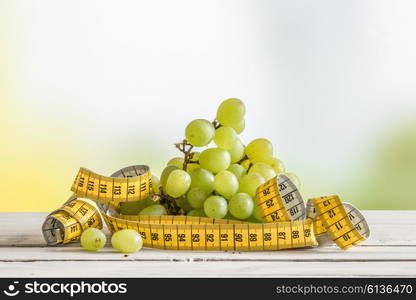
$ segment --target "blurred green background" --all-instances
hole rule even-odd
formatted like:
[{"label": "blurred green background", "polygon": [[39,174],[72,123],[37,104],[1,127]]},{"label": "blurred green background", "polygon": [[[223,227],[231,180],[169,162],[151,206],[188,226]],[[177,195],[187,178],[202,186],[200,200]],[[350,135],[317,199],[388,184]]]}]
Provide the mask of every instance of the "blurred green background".
[{"label": "blurred green background", "polygon": [[105,175],[131,164],[148,164],[157,176],[170,158],[179,154],[172,145],[183,138],[185,125],[194,118],[213,119],[219,102],[228,97],[240,97],[247,105],[246,127],[241,139],[246,143],[257,137],[266,137],[274,143],[276,156],[284,161],[289,171],[298,175],[302,183],[302,193],[305,198],[335,193],[362,209],[416,209],[416,38],[414,34],[416,2],[412,1],[168,1],[0,1],[0,131],[1,211],[48,211],[58,207],[70,195],[69,188],[79,167],[83,166]]}]

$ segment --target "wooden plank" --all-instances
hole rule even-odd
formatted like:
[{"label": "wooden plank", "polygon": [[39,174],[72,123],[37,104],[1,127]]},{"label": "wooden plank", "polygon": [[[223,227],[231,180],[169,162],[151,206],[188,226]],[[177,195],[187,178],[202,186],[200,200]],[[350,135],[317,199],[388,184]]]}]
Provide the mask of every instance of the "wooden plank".
[{"label": "wooden plank", "polygon": [[315,262],[350,261],[354,262],[361,261],[412,261],[416,262],[416,247],[396,247],[358,247],[343,251],[336,248],[321,247],[310,249],[286,250],[270,252],[212,252],[182,251],[165,251],[153,249],[143,249],[137,253],[125,255],[117,252],[109,246],[97,252],[88,252],[79,247],[46,247],[42,248],[32,247],[31,248],[5,247],[0,248],[0,261],[5,262],[59,261],[138,261],[142,262],[147,261],[185,262],[216,261],[241,261],[286,262],[290,261],[303,262]]},{"label": "wooden plank", "polygon": [[102,277],[338,277],[376,276],[387,277],[412,277],[416,276],[416,262],[339,262],[335,261],[330,263],[312,262],[260,262],[256,261],[248,262],[171,262],[135,262],[127,261],[123,262],[117,261],[75,261],[43,262],[0,262],[0,277],[94,277],[98,275]]},{"label": "wooden plank", "polygon": [[372,237],[364,243],[347,251],[339,250],[335,245],[322,243],[319,248],[290,250],[271,252],[211,252],[167,251],[152,249],[144,249],[138,253],[126,255],[117,253],[109,246],[96,254],[82,250],[77,243],[61,247],[46,247],[41,232],[41,225],[47,213],[0,213],[1,230],[0,235],[0,277],[21,277],[25,276],[54,277],[70,276],[77,277],[93,277],[97,275],[96,270],[100,270],[100,276],[107,277],[219,277],[251,277],[308,276],[314,277],[327,276],[416,276],[416,232],[410,230],[416,226],[416,211],[365,211],[364,215],[368,218],[372,233]]},{"label": "wooden plank", "polygon": [[34,246],[45,245],[41,230],[42,223],[47,215],[47,213],[39,212],[24,212],[22,213],[0,213],[0,224],[2,224],[0,235],[0,246],[8,245],[19,246]]},{"label": "wooden plank", "polygon": [[[363,243],[360,247],[371,246],[394,246],[399,245],[412,246],[416,246],[416,231],[410,229],[416,227],[416,211],[364,211],[363,213],[366,217],[370,225],[371,231],[371,235],[370,239]],[[47,213],[0,213],[0,224],[2,224],[0,235],[0,246],[41,246],[45,245],[41,231],[41,225]]]}]

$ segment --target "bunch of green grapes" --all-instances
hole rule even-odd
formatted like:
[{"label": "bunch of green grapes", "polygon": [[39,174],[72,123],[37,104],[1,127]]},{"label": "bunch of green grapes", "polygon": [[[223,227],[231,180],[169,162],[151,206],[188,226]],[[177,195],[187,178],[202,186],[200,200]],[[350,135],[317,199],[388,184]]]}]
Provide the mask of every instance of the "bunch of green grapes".
[{"label": "bunch of green grapes", "polygon": [[[163,198],[167,198],[174,202],[180,209],[179,213],[195,216],[235,219],[253,221],[262,221],[255,203],[255,196],[257,187],[280,173],[284,173],[292,179],[297,186],[299,181],[294,173],[287,173],[281,160],[273,156],[273,146],[269,140],[262,138],[255,139],[245,146],[239,136],[245,128],[245,104],[240,100],[233,97],[222,102],[218,108],[215,122],[202,119],[195,119],[186,126],[185,133],[186,139],[175,146],[183,153],[183,157],[175,157],[169,160],[159,179],[155,176],[152,177],[153,190]],[[122,204],[121,214],[158,215],[164,215],[168,213],[163,205],[157,204],[152,200],[147,199],[139,201]],[[193,151],[198,147],[206,147],[197,151]]]}]

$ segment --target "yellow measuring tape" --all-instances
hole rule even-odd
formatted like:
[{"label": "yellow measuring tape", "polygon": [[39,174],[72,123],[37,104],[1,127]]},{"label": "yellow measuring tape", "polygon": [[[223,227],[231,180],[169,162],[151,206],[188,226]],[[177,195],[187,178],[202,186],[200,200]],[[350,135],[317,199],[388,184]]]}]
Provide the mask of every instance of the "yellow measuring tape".
[{"label": "yellow measuring tape", "polygon": [[[145,247],[181,250],[215,250],[238,251],[256,251],[311,247],[318,246],[316,236],[325,233],[342,249],[346,249],[366,239],[369,235],[369,228],[365,219],[359,211],[350,204],[342,203],[338,196],[333,196],[310,199],[306,206],[297,188],[289,178],[282,174],[268,181],[257,189],[256,202],[265,223],[250,223],[241,221],[184,216],[130,216],[117,214],[122,202],[136,201],[153,196],[150,169],[146,166],[131,166],[120,170],[110,176],[103,176],[83,168],[78,173],[71,188],[74,193],[61,208],[51,213],[46,219],[42,227],[43,234],[48,245],[64,244],[78,239],[84,229],[91,227],[102,228],[101,215],[111,233],[124,229],[134,229],[140,233]],[[81,198],[93,199],[97,204],[99,211],[91,204]]]},{"label": "yellow measuring tape", "polygon": [[311,199],[308,200],[307,207],[312,210],[308,217],[314,221],[314,229],[317,235],[327,233],[334,242],[342,249],[347,249],[363,241],[369,237],[370,233],[369,227],[364,217],[359,210],[349,203],[342,203],[338,196],[334,195],[335,196],[329,196]]}]

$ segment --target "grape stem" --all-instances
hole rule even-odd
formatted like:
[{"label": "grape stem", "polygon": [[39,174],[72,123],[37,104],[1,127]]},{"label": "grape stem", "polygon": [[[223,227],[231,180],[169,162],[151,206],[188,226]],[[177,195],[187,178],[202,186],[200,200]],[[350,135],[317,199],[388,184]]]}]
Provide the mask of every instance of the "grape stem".
[{"label": "grape stem", "polygon": [[185,139],[180,143],[176,143],[175,146],[180,151],[183,153],[184,153],[184,157],[183,170],[185,170],[186,172],[187,166],[187,165],[191,160],[194,154],[194,152],[192,152],[193,146]]},{"label": "grape stem", "polygon": [[243,155],[245,156],[240,160],[236,163],[239,164],[248,159],[248,156],[247,155]]},{"label": "grape stem", "polygon": [[[186,172],[187,166],[191,161],[194,155],[194,152],[192,152],[193,146],[186,140],[188,139],[183,139],[182,142],[174,144],[176,148],[184,154],[184,159],[183,168]],[[217,129],[221,127],[221,125],[215,118],[213,122],[212,120],[212,123],[215,129]],[[197,160],[196,162],[192,161],[192,162],[197,163]]]},{"label": "grape stem", "polygon": [[215,129],[217,129],[221,127],[221,124],[215,119],[212,123]]},{"label": "grape stem", "polygon": [[167,209],[168,216],[169,215],[183,215],[186,213],[177,205],[176,200],[176,199],[164,193],[162,187],[160,189],[161,195],[158,197],[157,201]]},{"label": "grape stem", "polygon": [[[161,195],[159,200],[159,203],[163,205],[167,208],[168,214],[176,215],[180,214],[181,216],[185,214],[184,210],[179,207],[176,202],[177,199],[169,196],[164,193],[162,187],[160,189]],[[192,161],[195,152],[192,152],[194,146],[189,143],[187,139],[183,139],[182,142],[174,144],[177,149],[184,154],[184,160],[182,169],[186,171],[187,169],[187,165],[192,162],[193,163],[198,163],[198,161]],[[217,129],[222,126],[215,118],[212,122],[215,129]]]}]

